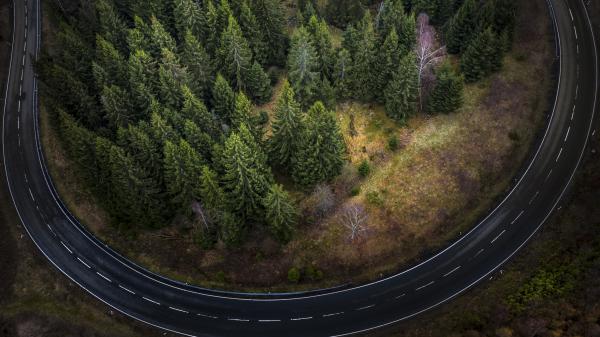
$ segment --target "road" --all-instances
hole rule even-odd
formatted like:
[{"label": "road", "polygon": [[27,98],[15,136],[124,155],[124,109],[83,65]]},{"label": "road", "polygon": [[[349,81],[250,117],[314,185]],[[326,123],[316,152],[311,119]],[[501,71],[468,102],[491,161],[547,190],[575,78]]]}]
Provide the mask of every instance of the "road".
[{"label": "road", "polygon": [[4,107],[2,137],[3,163],[11,196],[20,219],[34,243],[50,262],[70,279],[99,300],[128,316],[163,329],[191,336],[340,336],[374,329],[408,319],[448,301],[488,278],[527,243],[557,207],[569,186],[586,150],[587,142],[595,133],[593,126],[598,87],[598,69],[595,43],[589,18],[582,0],[548,0],[555,15],[560,57],[560,75],[555,104],[542,140],[529,164],[505,199],[483,220],[445,249],[419,264],[388,278],[364,285],[315,293],[274,294],[225,293],[189,286],[154,274],[123,258],[90,234],[68,211],[58,197],[45,166],[39,138],[37,98],[37,84],[32,65],[40,47],[40,0],[14,1],[14,25],[11,60]]}]

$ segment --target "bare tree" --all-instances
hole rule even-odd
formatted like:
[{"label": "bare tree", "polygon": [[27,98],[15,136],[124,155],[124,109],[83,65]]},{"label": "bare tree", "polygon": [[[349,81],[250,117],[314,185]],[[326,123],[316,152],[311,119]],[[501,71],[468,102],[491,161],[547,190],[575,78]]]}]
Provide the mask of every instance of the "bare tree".
[{"label": "bare tree", "polygon": [[442,46],[436,49],[436,45],[437,45],[435,28],[430,24],[430,20],[428,15],[424,13],[420,13],[417,19],[418,30],[417,35],[417,44],[415,52],[417,59],[418,77],[419,105],[420,111],[423,111],[423,87],[427,83],[426,79],[433,81],[433,72],[431,71],[434,65],[438,63],[446,54],[446,47]]},{"label": "bare tree", "polygon": [[314,201],[314,211],[317,216],[322,217],[328,212],[335,206],[335,197],[331,189],[331,187],[325,184],[319,184],[315,189],[311,197]]},{"label": "bare tree", "polygon": [[341,220],[342,225],[350,230],[349,238],[353,241],[362,235],[367,229],[367,222],[368,216],[363,206],[358,204],[353,203],[345,206],[342,211]]}]

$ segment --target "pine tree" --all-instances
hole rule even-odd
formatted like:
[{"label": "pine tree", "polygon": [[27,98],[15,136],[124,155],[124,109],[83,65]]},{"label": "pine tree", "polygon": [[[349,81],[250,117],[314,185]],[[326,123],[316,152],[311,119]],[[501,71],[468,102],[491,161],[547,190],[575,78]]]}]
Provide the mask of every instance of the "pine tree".
[{"label": "pine tree", "polygon": [[445,36],[445,39],[448,52],[455,54],[464,51],[469,44],[477,27],[477,12],[478,8],[476,0],[465,0],[463,4],[453,18],[449,21]]},{"label": "pine tree", "polygon": [[188,30],[185,35],[181,55],[181,62],[187,69],[190,76],[189,80],[190,88],[198,97],[204,100],[208,99],[210,96],[210,89],[214,81],[215,76],[214,71],[214,65],[212,60],[201,44],[192,33],[192,32]]},{"label": "pine tree", "polygon": [[251,5],[252,12],[254,13],[260,26],[260,30],[263,35],[263,41],[268,42],[268,48],[267,63],[275,65],[283,65],[288,42],[285,31],[286,25],[285,14],[280,1],[276,0],[252,0]]},{"label": "pine tree", "polygon": [[463,102],[464,79],[454,72],[450,63],[446,61],[436,72],[436,83],[430,95],[427,107],[430,113],[444,113],[446,114],[454,112],[460,108]]},{"label": "pine tree", "polygon": [[188,87],[184,85],[182,87],[183,105],[181,111],[183,117],[192,121],[199,126],[203,132],[209,135],[215,140],[221,135],[220,127],[212,114],[207,109],[204,103],[194,95]]},{"label": "pine tree", "polygon": [[292,38],[291,46],[288,58],[288,72],[290,82],[298,98],[302,105],[306,106],[315,98],[315,92],[318,87],[319,76],[318,67],[319,69],[317,54],[309,35],[305,28],[301,27],[294,34]]},{"label": "pine tree", "polygon": [[272,128],[272,135],[268,142],[269,150],[269,157],[273,163],[283,168],[291,168],[292,158],[298,150],[298,144],[299,138],[302,133],[302,120],[300,106],[295,100],[293,90],[286,80],[283,85],[281,94],[276,103]]},{"label": "pine tree", "polygon": [[198,193],[199,189],[199,178],[203,165],[203,160],[193,148],[185,140],[181,139],[177,145],[167,140],[164,147],[164,174],[166,187],[169,194],[172,198],[174,204],[188,215],[191,210],[190,205],[193,200],[199,197]]},{"label": "pine tree", "polygon": [[293,164],[292,177],[297,184],[306,186],[310,186],[320,182],[329,180],[338,175],[341,171],[344,161],[345,145],[338,125],[334,113],[326,110],[323,104],[318,101],[309,109],[305,127],[303,127],[303,134],[300,138],[300,142],[297,153],[293,159]]},{"label": "pine tree", "polygon": [[254,102],[258,104],[262,104],[266,103],[270,100],[272,95],[272,91],[270,79],[263,69],[259,63],[255,61],[252,65],[248,72],[246,76],[246,86],[247,92],[251,95]]},{"label": "pine tree", "polygon": [[465,80],[470,83],[475,82],[489,75],[494,71],[498,70],[501,64],[501,60],[503,55],[502,50],[502,46],[499,42],[492,29],[489,26],[488,28],[479,33],[471,42],[465,51],[461,58],[461,69],[465,76]]},{"label": "pine tree", "polygon": [[229,84],[225,78],[219,74],[218,74],[212,91],[214,112],[218,118],[227,123],[230,124],[235,110],[235,95]]},{"label": "pine tree", "polygon": [[335,90],[337,98],[342,100],[349,99],[352,95],[352,90],[353,86],[352,79],[353,78],[352,71],[352,60],[349,52],[345,49],[341,49],[338,54],[337,61],[334,70],[334,74],[333,78],[334,80]]},{"label": "pine tree", "polygon": [[353,75],[354,92],[357,98],[363,101],[371,101],[375,93],[377,81],[377,75],[372,71],[376,65],[376,38],[370,13],[367,11],[359,26],[359,33],[361,38],[360,47],[354,56]]},{"label": "pine tree", "polygon": [[408,117],[412,116],[417,112],[418,94],[418,76],[415,57],[412,53],[403,57],[400,62],[399,66],[392,80],[388,85],[385,91],[385,102],[386,114],[391,118],[399,122],[404,123]]},{"label": "pine tree", "polygon": [[61,140],[65,146],[70,158],[76,162],[83,169],[82,171],[88,182],[95,183],[95,178],[96,174],[95,165],[96,159],[94,155],[95,141],[95,137],[93,133],[82,126],[70,115],[61,109],[60,109],[58,112],[59,127]]},{"label": "pine tree", "polygon": [[228,198],[229,208],[246,220],[251,218],[255,218],[261,211],[261,202],[268,190],[269,184],[266,178],[261,174],[257,164],[256,154],[245,144],[236,132],[232,132],[225,142],[225,146],[222,159],[225,172],[223,178],[224,188]]},{"label": "pine tree", "polygon": [[222,34],[220,47],[218,51],[218,56],[221,63],[220,69],[222,70],[224,76],[236,87],[238,91],[244,89],[245,85],[243,75],[251,66],[252,53],[245,38],[244,38],[237,22],[233,16],[230,15],[227,28]]},{"label": "pine tree", "polygon": [[289,242],[292,237],[297,219],[298,213],[288,193],[284,190],[282,186],[277,184],[273,184],[265,198],[263,200],[263,205],[266,211],[265,214],[265,218],[271,232],[278,240],[284,243]]}]

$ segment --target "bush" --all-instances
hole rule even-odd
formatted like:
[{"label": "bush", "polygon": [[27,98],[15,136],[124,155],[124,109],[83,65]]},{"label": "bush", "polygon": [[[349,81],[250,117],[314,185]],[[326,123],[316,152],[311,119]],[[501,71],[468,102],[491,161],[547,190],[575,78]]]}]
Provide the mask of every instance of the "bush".
[{"label": "bush", "polygon": [[293,267],[289,269],[288,274],[288,280],[293,283],[298,283],[300,279],[301,275],[299,270],[297,268]]},{"label": "bush", "polygon": [[379,192],[375,191],[371,191],[366,194],[366,199],[368,203],[379,206],[382,206],[383,202],[383,198],[380,196]]},{"label": "bush", "polygon": [[388,146],[391,151],[395,151],[398,149],[399,143],[397,138],[396,135],[392,135],[389,139],[388,142]]},{"label": "bush", "polygon": [[371,170],[369,162],[367,160],[363,160],[358,167],[358,172],[360,176],[364,178],[370,174]]},{"label": "bush", "polygon": [[219,271],[215,274],[215,278],[218,282],[223,283],[226,281],[226,276],[224,272],[223,271]]},{"label": "bush", "polygon": [[350,196],[354,197],[355,196],[359,195],[361,190],[359,186],[356,186],[352,188],[350,192]]}]

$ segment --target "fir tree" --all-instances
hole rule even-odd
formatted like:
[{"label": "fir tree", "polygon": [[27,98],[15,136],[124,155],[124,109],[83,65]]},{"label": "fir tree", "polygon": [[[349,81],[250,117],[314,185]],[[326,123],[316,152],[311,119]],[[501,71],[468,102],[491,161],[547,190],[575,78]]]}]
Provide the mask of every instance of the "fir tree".
[{"label": "fir tree", "polygon": [[200,98],[204,100],[208,99],[210,96],[210,90],[215,78],[213,61],[201,44],[192,33],[192,32],[188,30],[185,35],[181,55],[181,62],[187,69],[187,71],[190,76],[189,81],[190,89]]},{"label": "fir tree", "polygon": [[252,114],[252,104],[245,94],[243,92],[239,92],[235,98],[235,106],[234,113],[231,118],[231,127],[235,128],[239,127],[241,124],[250,125]]},{"label": "fir tree", "polygon": [[244,219],[255,218],[261,211],[261,202],[268,190],[269,184],[266,178],[261,174],[257,164],[258,158],[242,140],[236,132],[232,132],[225,142],[222,160],[225,172],[223,178],[224,188],[228,197],[229,208]]},{"label": "fir tree", "polygon": [[199,153],[202,157],[206,158],[210,158],[211,152],[212,147],[214,143],[213,139],[199,127],[196,123],[191,120],[185,120],[183,123],[183,128],[182,133],[185,139],[191,146],[195,151]]},{"label": "fir tree", "polygon": [[386,114],[391,118],[399,122],[404,123],[407,118],[415,114],[417,110],[418,96],[418,76],[415,58],[413,54],[409,54],[403,57],[395,74],[392,80],[388,85],[385,91],[385,102]]},{"label": "fir tree", "polygon": [[292,237],[297,219],[298,213],[288,193],[283,188],[281,185],[275,184],[270,187],[268,194],[263,200],[263,205],[265,209],[265,218],[271,232],[278,240],[284,243],[289,242]]},{"label": "fir tree", "polygon": [[376,39],[371,17],[370,13],[366,12],[364,17],[361,22],[359,28],[359,33],[361,38],[360,43],[360,47],[354,56],[353,75],[354,92],[357,98],[363,101],[369,101],[373,98],[376,88],[377,80],[376,75],[373,70],[376,64]]},{"label": "fir tree", "polygon": [[119,145],[127,149],[127,151],[134,159],[138,163],[143,167],[145,171],[149,173],[159,184],[163,182],[162,154],[162,145],[157,144],[144,129],[138,126],[130,124],[127,128],[120,128],[117,133],[117,141]]},{"label": "fir tree", "polygon": [[263,39],[263,35],[256,17],[252,11],[248,3],[248,0],[244,0],[241,4],[239,18],[239,23],[245,37],[251,47],[255,62],[262,64],[266,64],[268,53],[268,44]]},{"label": "fir tree", "polygon": [[262,104],[267,103],[270,99],[272,95],[272,91],[271,84],[269,77],[265,72],[258,62],[255,61],[252,65],[248,72],[246,76],[246,86],[247,92],[251,95],[254,102],[258,104]]},{"label": "fir tree", "polygon": [[124,55],[128,52],[127,43],[127,27],[110,0],[97,0],[95,3],[99,25],[99,31],[106,41],[112,44],[120,53]]},{"label": "fir tree", "polygon": [[181,65],[176,55],[167,49],[162,49],[162,58],[158,73],[160,86],[159,89],[161,101],[168,107],[177,110],[180,108],[183,100],[180,89],[182,85],[187,85],[189,77],[186,68]]},{"label": "fir tree", "polygon": [[311,35],[312,41],[316,51],[317,52],[319,68],[321,75],[327,78],[331,78],[333,70],[335,53],[333,48],[331,35],[327,23],[323,20],[318,20],[314,14],[310,19],[308,25],[308,31]]},{"label": "fir tree", "polygon": [[471,42],[461,58],[461,69],[465,76],[465,80],[470,83],[477,81],[487,76],[500,68],[502,56],[502,46],[499,42],[492,29],[489,26],[488,28],[480,32]]},{"label": "fir tree", "polygon": [[221,34],[221,31],[218,26],[218,13],[216,8],[214,5],[213,0],[204,0],[204,12],[205,22],[202,28],[202,38],[201,40],[204,44],[208,53],[211,55],[215,55],[219,46]]},{"label": "fir tree", "polygon": [[298,144],[299,138],[302,133],[302,120],[300,106],[296,101],[294,97],[294,93],[287,80],[283,85],[281,94],[277,101],[275,108],[274,118],[272,126],[272,135],[269,141],[269,156],[272,162],[281,167],[291,169],[292,159],[298,149]]},{"label": "fir tree", "polygon": [[174,40],[170,34],[156,17],[152,16],[150,20],[149,36],[150,48],[149,50],[152,55],[157,58],[161,57],[163,53],[163,48],[173,53],[176,51],[176,44]]},{"label": "fir tree", "polygon": [[213,87],[213,105],[214,111],[218,118],[222,120],[227,123],[231,123],[231,119],[234,113],[235,107],[235,95],[233,91],[224,77],[219,74],[216,79],[215,83]]},{"label": "fir tree", "polygon": [[191,202],[198,197],[199,185],[199,177],[201,173],[203,161],[196,151],[185,140],[181,139],[177,145],[167,140],[164,147],[164,174],[166,187],[169,194],[172,198],[174,204],[179,208],[183,209],[188,215],[191,210]]},{"label": "fir tree", "polygon": [[149,54],[142,50],[137,50],[130,56],[128,64],[129,82],[129,86],[131,89],[134,100],[134,106],[142,113],[149,113],[150,104],[157,89],[159,84],[154,72],[157,70],[156,63]]},{"label": "fir tree", "polygon": [[260,30],[263,35],[263,41],[268,42],[268,48],[267,63],[277,65],[283,65],[285,61],[285,55],[288,43],[285,31],[286,24],[284,11],[280,1],[276,0],[252,0],[251,5],[252,12],[254,13],[260,26]]},{"label": "fir tree", "polygon": [[445,36],[446,44],[448,52],[455,54],[464,51],[468,45],[477,27],[477,12],[478,8],[476,0],[465,0],[463,4],[453,18],[449,21]]},{"label": "fir tree", "polygon": [[220,47],[218,52],[218,56],[221,63],[221,69],[225,77],[236,87],[238,91],[246,87],[243,79],[243,75],[251,66],[252,53],[245,38],[244,38],[237,22],[233,16],[230,15],[227,28],[222,34]]},{"label": "fir tree", "polygon": [[353,88],[352,79],[353,78],[352,71],[352,60],[349,52],[345,49],[341,49],[338,54],[337,61],[334,70],[334,74],[333,78],[334,80],[335,90],[337,98],[344,100],[349,99],[352,95],[352,86]]},{"label": "fir tree", "polygon": [[101,102],[105,112],[105,117],[108,122],[109,129],[114,130],[118,127],[125,126],[137,119],[137,116],[131,104],[128,93],[120,87],[115,85],[105,86],[102,90],[100,97]]},{"label": "fir tree", "polygon": [[220,135],[220,128],[215,118],[207,109],[204,103],[194,95],[188,87],[184,85],[182,87],[183,105],[181,111],[183,117],[189,119],[199,126],[201,126],[202,131],[209,135],[216,140]]},{"label": "fir tree", "polygon": [[101,36],[97,36],[96,43],[96,56],[92,66],[97,87],[101,88],[106,85],[117,84],[115,85],[123,86],[127,85],[127,63],[119,51],[108,41]]},{"label": "fir tree", "polygon": [[446,114],[454,112],[460,108],[463,102],[463,94],[464,82],[463,78],[454,72],[450,63],[446,62],[436,71],[436,84],[430,95],[428,105],[427,105],[429,113],[444,113]]},{"label": "fir tree", "polygon": [[290,82],[301,104],[307,105],[315,98],[315,92],[318,87],[319,76],[318,69],[319,68],[317,55],[309,34],[302,26],[295,33],[292,39],[291,47],[288,58],[288,70]]},{"label": "fir tree", "polygon": [[384,91],[388,84],[392,79],[398,64],[399,64],[401,53],[399,46],[398,36],[394,27],[392,29],[385,40],[379,54],[378,69],[378,78],[376,95],[380,101],[384,100]]},{"label": "fir tree", "polygon": [[325,10],[327,18],[330,23],[340,28],[345,28],[349,24],[357,21],[361,19],[365,11],[360,0],[341,0],[337,1],[328,1]]},{"label": "fir tree", "polygon": [[198,36],[202,34],[202,27],[204,23],[204,18],[202,10],[196,1],[192,0],[174,0],[174,10],[173,10],[175,25],[180,41],[185,39],[188,31],[193,33],[194,35]]}]

